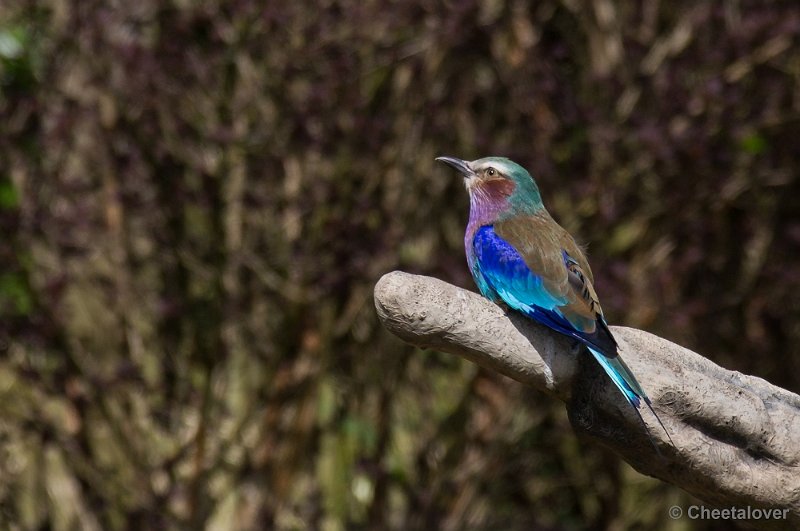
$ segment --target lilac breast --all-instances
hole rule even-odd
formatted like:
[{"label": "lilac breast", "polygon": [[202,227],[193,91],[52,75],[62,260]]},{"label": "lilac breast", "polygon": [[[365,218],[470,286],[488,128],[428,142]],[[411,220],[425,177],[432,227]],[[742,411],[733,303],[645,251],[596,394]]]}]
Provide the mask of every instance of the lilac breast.
[{"label": "lilac breast", "polygon": [[500,219],[501,215],[509,210],[508,197],[504,195],[493,194],[487,193],[486,189],[476,185],[470,192],[470,214],[465,234],[464,244],[470,271],[473,271],[475,260],[472,243],[476,232],[481,226],[491,225]]}]

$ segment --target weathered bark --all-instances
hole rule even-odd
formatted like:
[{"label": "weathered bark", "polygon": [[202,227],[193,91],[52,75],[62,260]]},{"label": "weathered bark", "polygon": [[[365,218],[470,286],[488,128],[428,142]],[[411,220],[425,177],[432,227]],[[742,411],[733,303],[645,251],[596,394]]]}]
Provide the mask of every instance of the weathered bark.
[{"label": "weathered bark", "polygon": [[623,357],[649,395],[673,442],[673,446],[650,412],[641,409],[649,431],[662,456],[655,452],[637,416],[596,363],[568,339],[515,313],[509,312],[478,295],[430,277],[394,272],[386,275],[375,285],[375,304],[381,320],[392,333],[412,344],[455,354],[550,394],[565,402],[574,429],[609,448],[641,472],[676,485],[714,506],[785,510],[786,519],[765,519],[749,522],[760,528],[800,528],[800,396],[773,385],[760,378],[725,369],[687,349],[643,331],[622,327],[612,327]]}]

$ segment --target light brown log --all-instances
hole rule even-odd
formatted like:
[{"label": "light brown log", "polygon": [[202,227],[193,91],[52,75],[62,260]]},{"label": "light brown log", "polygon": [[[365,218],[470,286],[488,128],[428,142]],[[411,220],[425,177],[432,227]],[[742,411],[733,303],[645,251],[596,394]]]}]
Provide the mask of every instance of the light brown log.
[{"label": "light brown log", "polygon": [[653,405],[674,441],[674,447],[651,414],[643,406],[642,414],[661,455],[657,455],[635,413],[588,353],[566,338],[514,312],[507,311],[479,295],[430,277],[393,272],[378,280],[374,294],[378,315],[386,328],[408,343],[457,355],[543,391],[564,402],[575,431],[611,449],[640,472],[671,483],[716,507],[784,510],[786,519],[763,519],[749,523],[763,529],[800,528],[800,396],[773,385],[763,379],[728,370],[683,347],[643,331],[624,327],[611,327],[622,356],[652,400]]}]

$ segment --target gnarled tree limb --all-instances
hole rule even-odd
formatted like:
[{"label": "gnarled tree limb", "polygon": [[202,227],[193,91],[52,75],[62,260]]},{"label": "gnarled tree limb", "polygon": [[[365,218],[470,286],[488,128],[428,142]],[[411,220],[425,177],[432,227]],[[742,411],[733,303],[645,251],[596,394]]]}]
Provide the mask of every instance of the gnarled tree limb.
[{"label": "gnarled tree limb", "polygon": [[750,521],[762,528],[800,528],[800,396],[773,385],[760,378],[725,369],[687,349],[643,331],[624,327],[611,327],[623,357],[649,395],[674,443],[673,447],[653,416],[643,408],[643,416],[663,457],[657,456],[634,412],[591,358],[566,338],[513,312],[507,312],[479,295],[430,277],[394,272],[386,275],[375,285],[375,303],[381,321],[392,333],[412,344],[455,354],[557,397],[566,404],[571,424],[577,431],[607,446],[640,472],[667,481],[718,507],[773,509],[785,510],[786,519]]}]

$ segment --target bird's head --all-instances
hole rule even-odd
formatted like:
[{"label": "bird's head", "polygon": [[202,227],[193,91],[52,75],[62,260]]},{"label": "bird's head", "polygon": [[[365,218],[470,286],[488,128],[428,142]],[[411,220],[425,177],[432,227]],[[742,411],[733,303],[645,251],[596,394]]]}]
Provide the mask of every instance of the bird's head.
[{"label": "bird's head", "polygon": [[510,214],[527,214],[534,213],[543,208],[541,197],[537,185],[527,170],[518,164],[506,158],[500,157],[488,157],[471,161],[467,161],[452,157],[444,156],[435,159],[457,169],[463,177],[473,205],[479,204],[496,208]]}]

